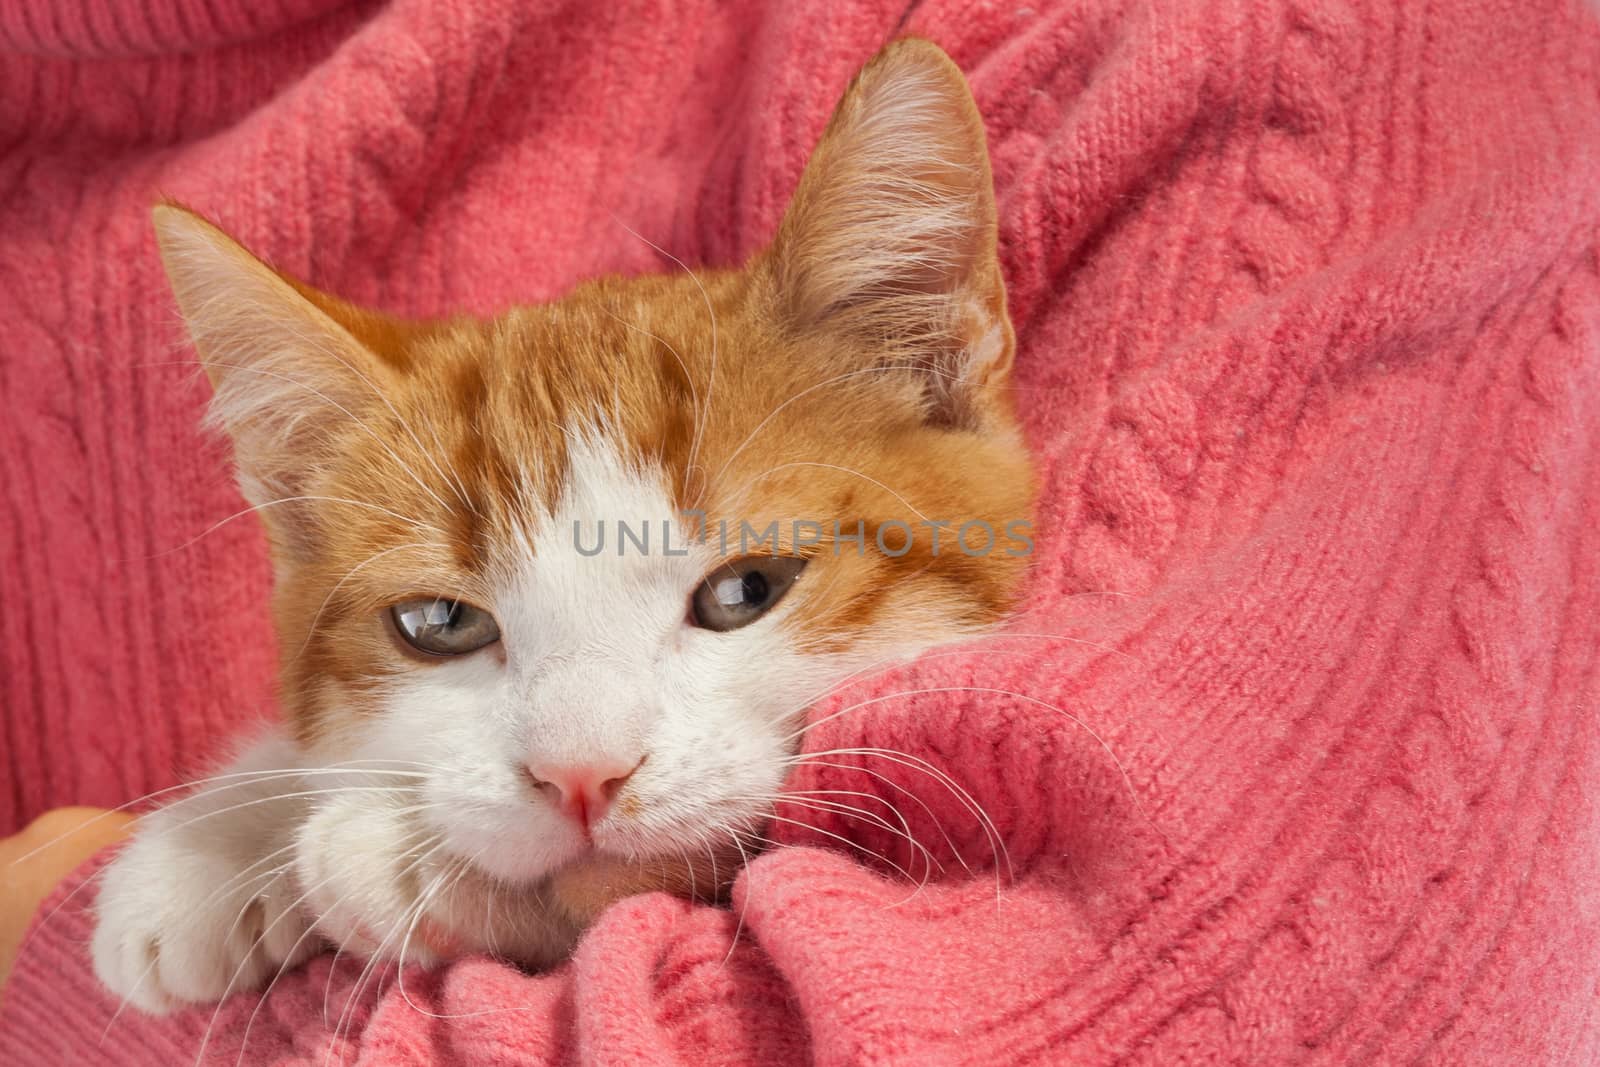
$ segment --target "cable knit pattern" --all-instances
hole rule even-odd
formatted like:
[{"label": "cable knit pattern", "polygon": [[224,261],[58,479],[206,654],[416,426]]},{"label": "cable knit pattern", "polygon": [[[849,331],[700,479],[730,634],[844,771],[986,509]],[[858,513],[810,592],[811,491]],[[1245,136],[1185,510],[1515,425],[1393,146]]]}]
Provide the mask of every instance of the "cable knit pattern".
[{"label": "cable knit pattern", "polygon": [[[159,273],[145,210],[164,191],[216,216],[253,248],[319,284],[403,314],[493,308],[553,296],[586,275],[669,267],[618,220],[692,263],[734,263],[766,241],[848,76],[889,36],[911,30],[938,39],[968,72],[991,131],[1005,261],[1020,341],[1018,394],[1045,488],[1029,609],[1010,635],[865,682],[817,709],[799,788],[857,789],[895,803],[942,871],[880,825],[798,809],[738,882],[731,912],[642,896],[611,909],[559,972],[535,977],[473,959],[351,997],[357,968],[325,958],[219,1010],[203,1058],[217,1062],[508,1063],[1592,1064],[1600,1061],[1600,470],[1600,32],[1577,0],[1080,0],[1032,7],[975,0],[764,5],[280,0],[0,0],[0,382],[9,416],[0,427],[4,825],[67,801],[111,805],[171,784],[272,704],[267,565],[253,518],[212,527],[240,507],[220,445],[196,429],[205,398]],[[0,1003],[0,1049],[27,1064],[192,1062],[212,1013],[115,1020],[84,959],[90,867],[57,895]]]}]

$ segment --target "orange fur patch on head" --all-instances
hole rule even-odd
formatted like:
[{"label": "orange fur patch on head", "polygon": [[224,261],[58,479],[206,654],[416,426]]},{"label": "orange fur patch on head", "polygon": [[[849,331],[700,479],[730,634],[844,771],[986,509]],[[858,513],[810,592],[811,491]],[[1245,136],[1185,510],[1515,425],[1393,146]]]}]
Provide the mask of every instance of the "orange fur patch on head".
[{"label": "orange fur patch on head", "polygon": [[[156,208],[155,224],[170,279],[216,393],[211,418],[234,438],[242,487],[265,521],[274,549],[285,708],[306,737],[338,730],[338,716],[375,709],[384,682],[429,667],[402,653],[383,620],[390,604],[424,595],[488,603],[493,573],[528,548],[519,532],[550,511],[565,489],[573,432],[593,430],[632,467],[656,473],[675,506],[703,511],[707,538],[720,523],[779,524],[778,550],[811,559],[782,625],[798,646],[826,654],[894,630],[900,638],[933,641],[995,623],[1010,609],[1026,559],[1000,547],[980,556],[953,547],[958,526],[975,522],[999,534],[1030,517],[1032,478],[1007,391],[1014,344],[996,253],[995,210],[981,122],[958,69],[933,45],[912,39],[889,46],[850,86],[817,149],[772,247],[741,269],[585,283],[561,300],[487,319],[407,322],[355,307],[268,268],[199,216],[172,204]],[[816,523],[826,536],[813,545],[794,543],[793,521]],[[863,551],[834,535],[864,530]],[[888,554],[874,544],[878,530],[890,531]]]}]

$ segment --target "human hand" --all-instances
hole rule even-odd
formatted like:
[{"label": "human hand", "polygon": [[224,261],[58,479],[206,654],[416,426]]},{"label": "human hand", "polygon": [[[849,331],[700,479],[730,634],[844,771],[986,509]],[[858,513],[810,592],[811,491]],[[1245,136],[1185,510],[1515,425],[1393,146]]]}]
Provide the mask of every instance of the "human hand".
[{"label": "human hand", "polygon": [[4,984],[24,936],[39,905],[65,877],[102,848],[125,838],[132,815],[90,807],[59,808],[42,814],[19,833],[0,840],[0,988]]}]

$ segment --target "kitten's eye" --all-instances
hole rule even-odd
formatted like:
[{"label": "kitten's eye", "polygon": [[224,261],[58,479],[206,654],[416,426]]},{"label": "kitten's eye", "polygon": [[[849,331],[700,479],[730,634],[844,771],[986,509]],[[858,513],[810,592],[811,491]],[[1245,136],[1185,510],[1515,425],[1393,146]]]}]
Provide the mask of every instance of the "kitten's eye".
[{"label": "kitten's eye", "polygon": [[402,602],[389,609],[398,634],[411,646],[429,655],[446,656],[462,655],[484,647],[500,639],[498,624],[488,612],[464,602],[438,598],[426,598]]},{"label": "kitten's eye", "polygon": [[719,632],[733,630],[753,622],[773,607],[786,593],[806,565],[805,559],[789,557],[750,557],[723,565],[707,576],[695,592],[692,603],[692,620],[696,626]]}]

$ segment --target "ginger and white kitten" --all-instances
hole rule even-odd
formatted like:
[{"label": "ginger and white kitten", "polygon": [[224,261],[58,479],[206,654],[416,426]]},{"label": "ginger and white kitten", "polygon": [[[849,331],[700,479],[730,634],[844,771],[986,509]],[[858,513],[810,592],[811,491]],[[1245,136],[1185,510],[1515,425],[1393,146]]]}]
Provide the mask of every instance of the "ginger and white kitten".
[{"label": "ginger and white kitten", "polygon": [[[487,951],[537,967],[561,959],[600,909],[623,894],[653,889],[713,896],[753,847],[795,757],[806,704],[852,673],[993,627],[1012,607],[1023,569],[1033,480],[1007,391],[1014,345],[996,253],[996,217],[981,120],[958,68],[927,41],[893,43],[857,76],[824,133],[773,244],[741,269],[586,282],[558,301],[489,318],[402,321],[358,308],[273,271],[197,215],[172,205],[154,212],[162,259],[215,393],[210,419],[234,440],[242,491],[264,521],[273,551],[284,724],[188,797],[150,815],[104,876],[92,953],[101,980],[141,1008],[157,1011],[258,986],[330,941],[359,954],[427,962],[456,952]],[[963,523],[999,537],[989,552],[956,537]]]}]

